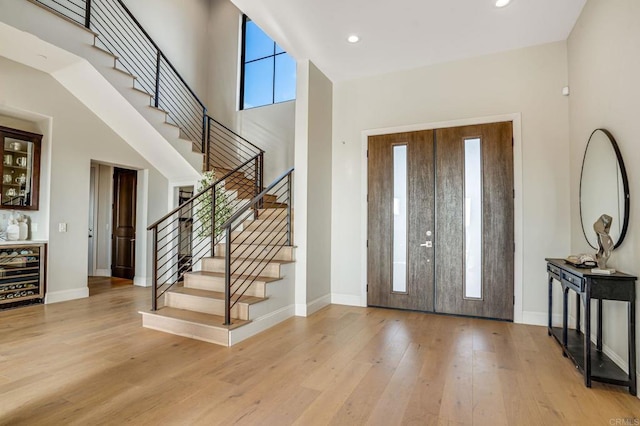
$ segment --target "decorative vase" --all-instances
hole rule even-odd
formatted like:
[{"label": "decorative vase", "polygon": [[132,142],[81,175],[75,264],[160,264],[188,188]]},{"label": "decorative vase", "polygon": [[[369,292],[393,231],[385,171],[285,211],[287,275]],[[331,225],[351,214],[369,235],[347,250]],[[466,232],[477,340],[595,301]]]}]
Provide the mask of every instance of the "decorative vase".
[{"label": "decorative vase", "polygon": [[18,221],[19,235],[18,239],[21,240],[27,240],[28,234],[28,226],[26,220]]},{"label": "decorative vase", "polygon": [[12,241],[17,241],[19,238],[20,233],[19,226],[16,224],[11,224],[7,226],[7,240]]}]

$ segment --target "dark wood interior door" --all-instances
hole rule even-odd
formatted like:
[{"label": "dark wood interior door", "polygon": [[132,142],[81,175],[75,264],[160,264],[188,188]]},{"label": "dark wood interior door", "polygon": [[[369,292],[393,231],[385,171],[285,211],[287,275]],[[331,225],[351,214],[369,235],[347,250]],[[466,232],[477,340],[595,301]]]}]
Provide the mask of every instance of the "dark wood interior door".
[{"label": "dark wood interior door", "polygon": [[427,247],[427,240],[431,240],[433,229],[434,206],[433,131],[425,131],[369,137],[368,145],[368,213],[369,217],[368,236],[368,305],[424,311],[433,311],[434,284],[433,279],[433,247]]},{"label": "dark wood interior door", "polygon": [[[436,223],[437,231],[435,237],[436,257],[436,304],[434,309],[438,312],[509,320],[513,320],[514,233],[513,186],[513,165],[512,122],[498,123],[442,129],[438,130],[436,136]],[[481,272],[481,288],[477,295],[469,295],[464,287],[473,278],[466,276],[468,269],[466,264],[472,255],[468,243],[465,213],[473,209],[465,197],[465,162],[471,162],[465,155],[465,144],[476,140],[480,153],[480,175],[478,185],[481,192]]]},{"label": "dark wood interior door", "polygon": [[113,206],[112,274],[112,276],[122,278],[133,279],[135,272],[136,200],[137,171],[133,170],[114,168],[113,179],[114,183]]},{"label": "dark wood interior door", "polygon": [[[513,316],[513,251],[514,243],[512,122],[499,123],[369,137],[368,143],[368,242],[367,255],[368,305],[511,320]],[[398,218],[406,215],[406,225],[399,224]],[[398,280],[406,282],[406,287],[398,286]],[[406,191],[406,202],[401,201]]]}]

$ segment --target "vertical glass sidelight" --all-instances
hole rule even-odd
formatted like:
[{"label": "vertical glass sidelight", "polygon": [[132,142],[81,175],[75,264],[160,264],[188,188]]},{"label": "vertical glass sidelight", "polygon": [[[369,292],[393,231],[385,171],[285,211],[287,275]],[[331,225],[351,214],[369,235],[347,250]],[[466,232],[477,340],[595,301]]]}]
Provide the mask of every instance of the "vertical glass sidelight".
[{"label": "vertical glass sidelight", "polygon": [[393,256],[392,279],[392,292],[407,293],[407,179],[407,145],[393,145]]},{"label": "vertical glass sidelight", "polygon": [[465,251],[464,299],[482,299],[482,172],[481,138],[465,139],[464,184],[464,217]]}]

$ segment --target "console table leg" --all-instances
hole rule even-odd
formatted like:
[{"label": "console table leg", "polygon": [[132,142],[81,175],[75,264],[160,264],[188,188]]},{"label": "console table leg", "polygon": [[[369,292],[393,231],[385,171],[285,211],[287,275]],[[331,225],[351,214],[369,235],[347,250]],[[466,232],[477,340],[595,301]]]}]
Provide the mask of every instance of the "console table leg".
[{"label": "console table leg", "polygon": [[568,296],[569,288],[563,288],[563,336],[562,334],[563,347],[566,348],[568,343]]},{"label": "console table leg", "polygon": [[636,335],[635,331],[636,317],[636,311],[635,296],[629,304],[629,344],[628,342],[629,350],[629,377],[630,383],[629,390],[630,394],[636,396],[637,394],[637,385],[636,362]]},{"label": "console table leg", "polygon": [[549,275],[548,282],[548,335],[551,336],[552,334],[552,326],[553,328],[552,319],[552,305],[553,289],[552,285],[553,283],[553,279],[554,278]]},{"label": "console table leg", "polygon": [[591,386],[591,316],[591,303],[590,290],[587,286],[584,302],[585,300],[585,322],[584,345],[584,376],[585,386],[590,388]]},{"label": "console table leg", "polygon": [[602,319],[603,301],[602,299],[598,299],[598,303],[597,310],[598,308],[597,321],[597,349],[598,351],[602,351],[603,346],[602,339]]},{"label": "console table leg", "polygon": [[579,293],[576,293],[576,331],[579,332],[581,331],[581,298]]}]

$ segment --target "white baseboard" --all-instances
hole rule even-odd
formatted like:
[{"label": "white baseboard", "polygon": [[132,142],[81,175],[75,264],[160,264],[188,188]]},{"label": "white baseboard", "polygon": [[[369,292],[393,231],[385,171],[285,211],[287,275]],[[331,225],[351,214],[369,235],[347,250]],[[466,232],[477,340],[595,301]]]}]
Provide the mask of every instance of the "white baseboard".
[{"label": "white baseboard", "polygon": [[57,303],[61,302],[89,297],[89,291],[88,287],[85,287],[76,289],[51,292],[47,292],[45,296],[45,304]]},{"label": "white baseboard", "polygon": [[[522,316],[522,324],[544,326],[548,326],[548,312],[543,312],[523,311]],[[553,314],[552,318],[553,324],[562,324],[562,315],[558,313],[557,314]]]},{"label": "white baseboard", "polygon": [[152,281],[150,277],[141,277],[135,276],[133,282],[135,286],[146,287],[151,287],[152,285]]},{"label": "white baseboard", "polygon": [[361,296],[345,294],[331,293],[331,303],[334,304],[351,306],[366,307],[367,305],[366,296],[363,297]]},{"label": "white baseboard", "polygon": [[304,317],[308,316],[307,315],[307,305],[305,304],[295,304],[294,306],[294,310],[295,316]]},{"label": "white baseboard", "polygon": [[95,274],[97,275],[95,276],[107,277],[111,277],[111,270],[109,269],[96,269]]},{"label": "white baseboard", "polygon": [[309,302],[305,305],[296,304],[296,316],[302,316],[306,317],[311,315],[321,309],[331,304],[331,296],[332,295],[328,294]]},{"label": "white baseboard", "polygon": [[268,329],[285,320],[294,316],[295,312],[295,305],[292,304],[258,318],[252,320],[251,322],[236,329],[230,330],[229,335],[229,346],[238,343],[263,331]]}]

